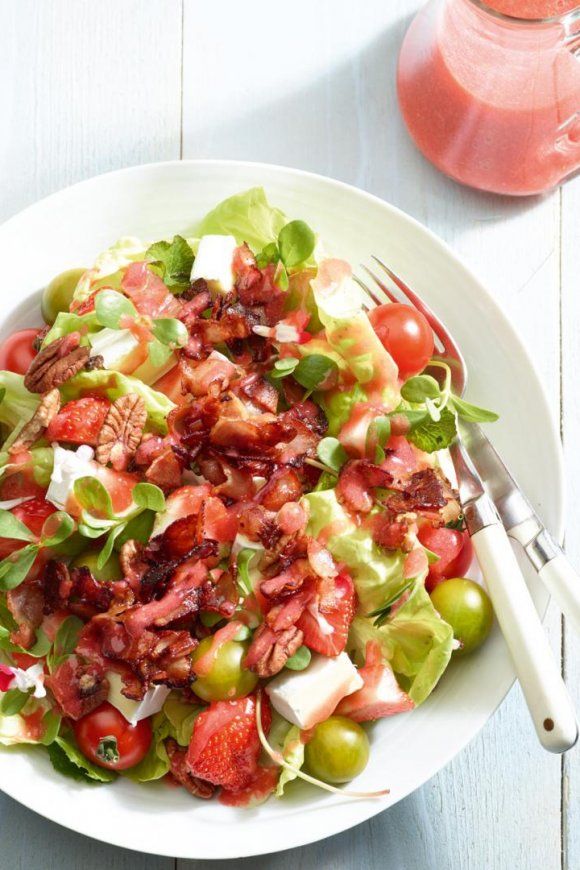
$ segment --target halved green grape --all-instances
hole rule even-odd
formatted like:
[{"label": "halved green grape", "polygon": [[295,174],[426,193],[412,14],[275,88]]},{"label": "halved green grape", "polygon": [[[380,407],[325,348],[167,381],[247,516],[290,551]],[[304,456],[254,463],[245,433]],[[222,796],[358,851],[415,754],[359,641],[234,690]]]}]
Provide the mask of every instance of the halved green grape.
[{"label": "halved green grape", "polygon": [[342,783],[351,780],[364,770],[368,762],[370,749],[368,738],[364,730],[359,724],[344,716],[332,716],[315,727],[313,734],[305,748],[305,761],[308,773],[328,783]]},{"label": "halved green grape", "polygon": [[102,568],[98,568],[97,563],[99,556],[99,552],[94,550],[87,550],[74,559],[71,563],[72,567],[87,567],[97,580],[104,582],[120,580],[123,575],[118,556],[114,551],[108,560]]},{"label": "halved green grape", "polygon": [[493,610],[491,602],[485,590],[478,584],[471,580],[464,578],[451,578],[437,585],[431,593],[431,599],[434,606],[441,616],[453,629],[454,637],[460,642],[461,646],[453,655],[463,655],[468,654],[483,644],[490,632],[493,620]]},{"label": "halved green grape", "polygon": [[41,304],[42,315],[47,324],[52,325],[56,319],[58,313],[69,311],[74,291],[80,278],[86,270],[81,268],[67,270],[54,277],[46,287],[43,292]]},{"label": "halved green grape", "polygon": [[[243,697],[253,691],[258,681],[257,675],[251,671],[243,667],[242,662],[247,653],[249,646],[249,641],[227,641],[220,646],[213,661],[210,672],[206,675],[198,677],[192,684],[192,691],[205,701],[230,700]],[[202,640],[192,655],[192,660],[194,664],[209,650],[214,639],[210,636]]]}]

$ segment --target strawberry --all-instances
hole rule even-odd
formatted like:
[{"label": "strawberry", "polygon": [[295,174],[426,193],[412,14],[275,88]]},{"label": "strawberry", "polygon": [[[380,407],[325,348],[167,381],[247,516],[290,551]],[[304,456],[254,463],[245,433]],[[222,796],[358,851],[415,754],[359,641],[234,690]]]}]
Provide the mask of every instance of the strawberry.
[{"label": "strawberry", "polygon": [[[196,719],[187,757],[187,765],[193,775],[233,792],[247,788],[256,774],[261,747],[256,724],[256,698],[254,694],[237,700],[212,702]],[[266,733],[270,728],[271,714],[267,699],[262,697],[262,724]]]},{"label": "strawberry", "polygon": [[90,398],[86,397],[68,402],[50,423],[47,429],[46,436],[48,440],[76,444],[82,444],[95,445],[107,414],[110,407],[110,402],[102,398]]},{"label": "strawberry", "polygon": [[357,722],[373,721],[377,719],[410,710],[414,707],[413,701],[399,686],[391,668],[383,662],[379,644],[373,641],[367,642],[365,665],[357,671],[363,679],[364,687],[342,699],[335,711],[335,715],[341,715],[349,717]]},{"label": "strawberry", "polygon": [[349,574],[343,571],[334,579],[334,602],[322,605],[316,599],[309,604],[296,624],[298,628],[302,630],[304,637],[302,642],[312,650],[326,656],[334,657],[343,651],[346,645],[350,625],[354,617],[356,609],[356,595],[352,579]]}]

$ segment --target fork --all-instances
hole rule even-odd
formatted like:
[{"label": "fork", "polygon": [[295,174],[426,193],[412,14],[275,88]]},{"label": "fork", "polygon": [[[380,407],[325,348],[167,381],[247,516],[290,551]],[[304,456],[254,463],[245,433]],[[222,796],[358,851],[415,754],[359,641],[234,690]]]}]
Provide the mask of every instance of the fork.
[{"label": "fork", "polygon": [[[459,435],[449,449],[457,476],[461,503],[467,528],[493,604],[495,613],[510,653],[539,741],[545,749],[554,752],[564,752],[576,743],[578,732],[574,708],[513,550],[495,507],[470,459]],[[370,267],[362,266],[372,282],[371,287],[356,275],[353,279],[364,292],[363,305],[369,309],[388,302],[411,304],[426,318],[434,334],[437,361],[447,363],[451,372],[451,383],[454,393],[460,397],[464,394],[467,382],[467,368],[459,347],[441,321],[421,298],[412,290],[378,257],[373,256],[374,263],[382,270],[402,295],[402,300]]]}]

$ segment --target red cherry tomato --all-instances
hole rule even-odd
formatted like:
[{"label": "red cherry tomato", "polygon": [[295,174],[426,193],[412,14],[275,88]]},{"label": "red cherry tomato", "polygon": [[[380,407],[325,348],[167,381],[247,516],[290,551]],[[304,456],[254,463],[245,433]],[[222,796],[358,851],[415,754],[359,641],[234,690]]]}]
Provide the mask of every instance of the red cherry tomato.
[{"label": "red cherry tomato", "polygon": [[[41,497],[35,497],[11,509],[11,513],[19,520],[36,536],[40,536],[44,523],[48,517],[56,511],[56,507]],[[0,559],[25,546],[26,542],[14,539],[4,538],[0,538]]]},{"label": "red cherry tomato", "polygon": [[40,330],[36,329],[25,329],[13,333],[0,344],[0,370],[6,370],[21,374],[26,373],[36,353],[33,347],[33,343]]},{"label": "red cherry tomato", "polygon": [[77,742],[84,755],[94,763],[102,767],[114,770],[123,770],[135,766],[145,757],[151,744],[152,730],[148,719],[141,720],[134,726],[130,725],[122,714],[107,701],[90,713],[72,724]]},{"label": "red cherry tomato", "polygon": [[399,303],[380,305],[369,312],[369,318],[377,335],[398,366],[400,379],[405,380],[423,370],[434,352],[434,340],[432,330],[424,316],[411,306]]},{"label": "red cherry tomato", "polygon": [[464,576],[470,565],[473,558],[473,548],[467,531],[461,531],[445,528],[436,528],[426,525],[419,529],[418,536],[422,545],[439,556],[439,560],[430,565],[429,572],[425,586],[430,593],[438,584],[447,579]]}]

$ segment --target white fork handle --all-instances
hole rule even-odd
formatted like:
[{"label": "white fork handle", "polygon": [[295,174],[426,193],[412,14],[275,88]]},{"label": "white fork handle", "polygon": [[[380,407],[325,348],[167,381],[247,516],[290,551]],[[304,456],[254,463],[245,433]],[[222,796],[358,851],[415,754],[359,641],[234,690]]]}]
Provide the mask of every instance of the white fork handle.
[{"label": "white fork handle", "polygon": [[548,751],[560,753],[570,749],[577,740],[578,730],[574,709],[513,550],[503,526],[498,523],[489,525],[474,534],[471,539],[493,604],[496,616],[509,649],[540,743]]},{"label": "white fork handle", "polygon": [[565,616],[574,627],[576,631],[580,633],[580,577],[562,552],[550,560],[538,571],[538,575]]}]

